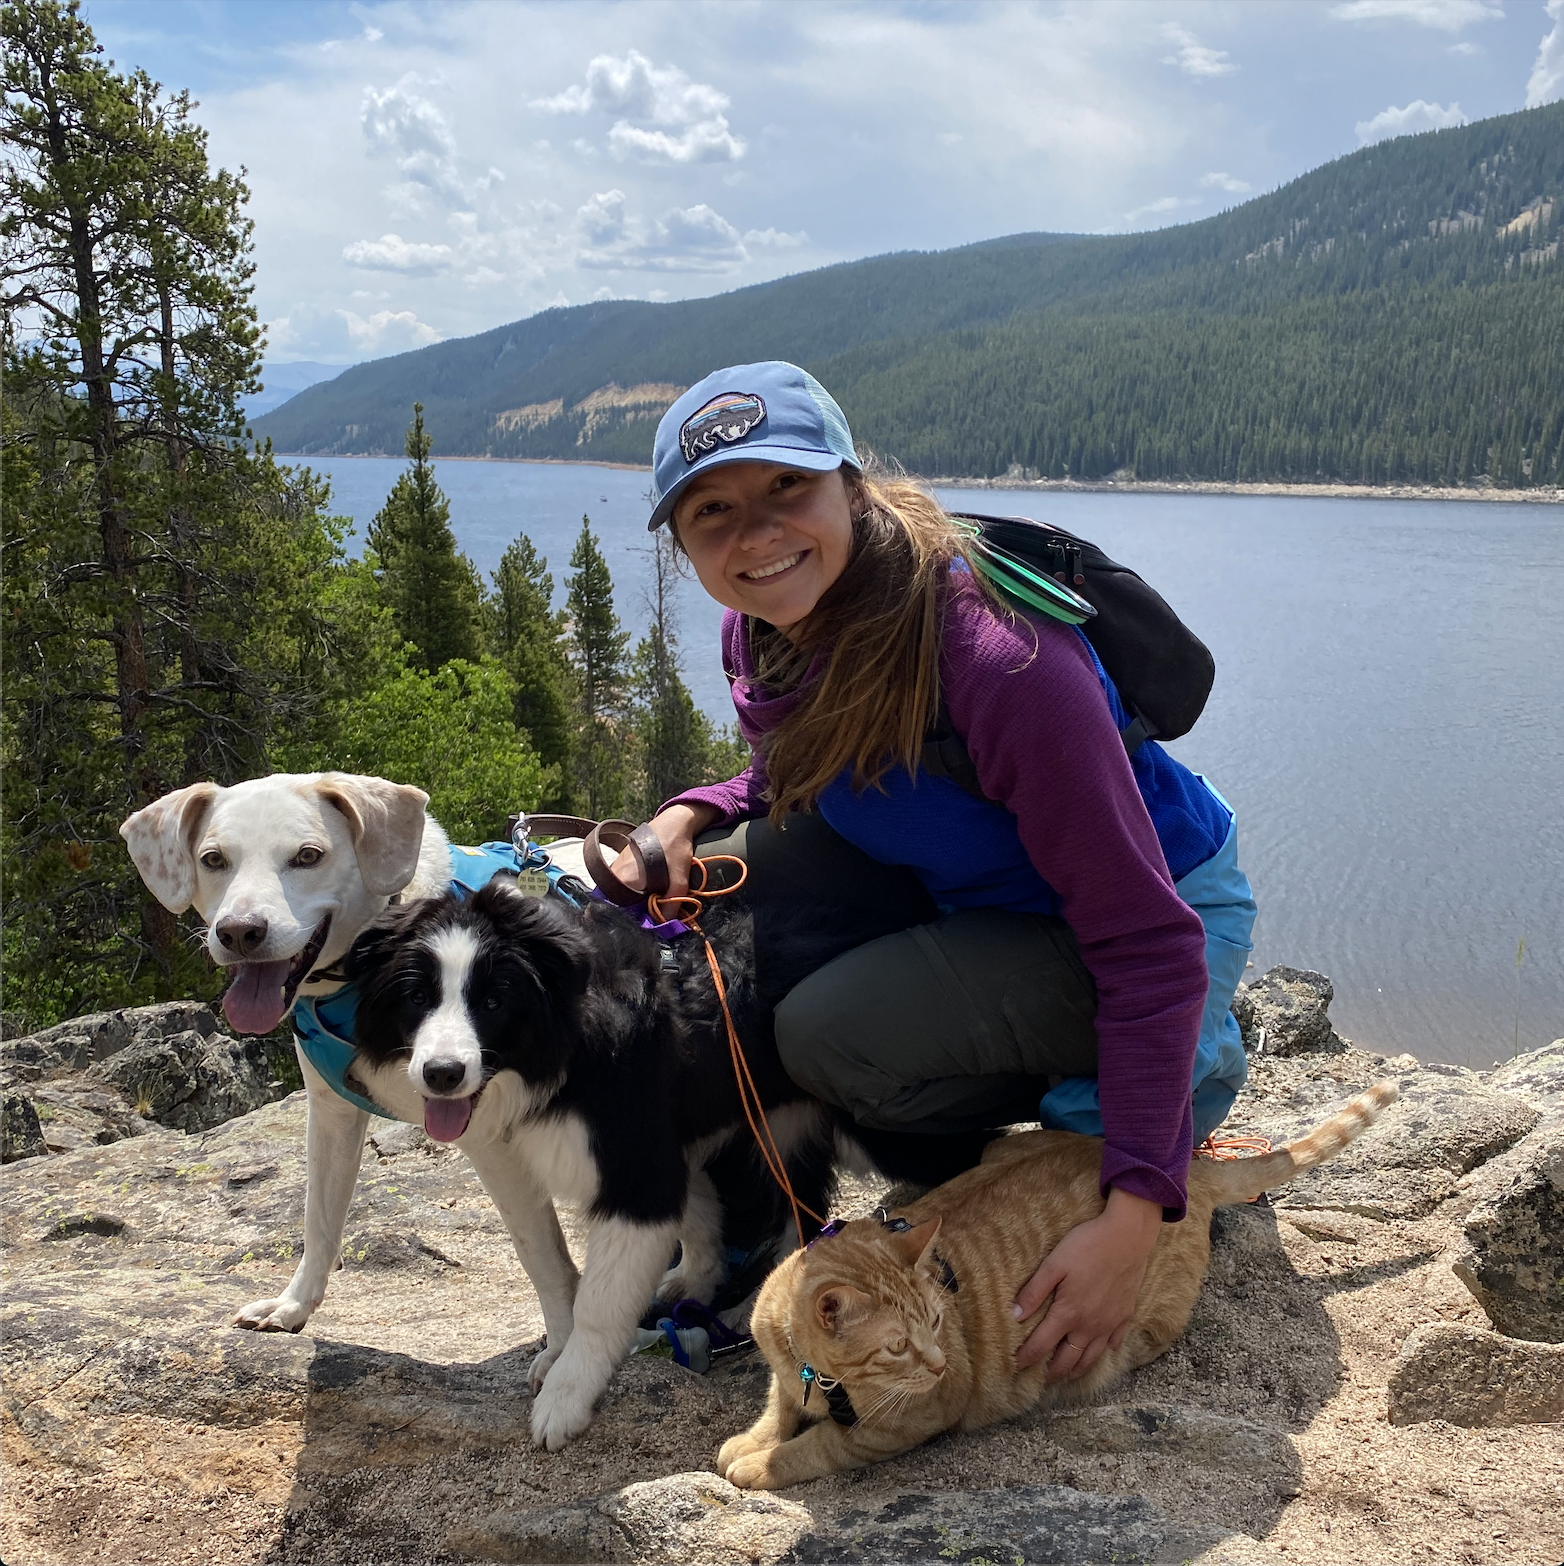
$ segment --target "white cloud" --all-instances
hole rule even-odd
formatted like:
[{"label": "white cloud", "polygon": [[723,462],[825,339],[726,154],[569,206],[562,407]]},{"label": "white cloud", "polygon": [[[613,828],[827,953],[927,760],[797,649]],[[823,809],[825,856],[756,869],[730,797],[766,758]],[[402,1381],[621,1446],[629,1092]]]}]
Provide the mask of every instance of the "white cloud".
[{"label": "white cloud", "polygon": [[724,118],[719,115],[716,119],[687,127],[679,136],[672,136],[668,132],[633,126],[624,121],[616,122],[609,132],[610,151],[619,159],[634,154],[653,161],[660,159],[676,164],[704,161],[731,161],[743,156],[746,143],[732,135]]},{"label": "white cloud", "polygon": [[533,100],[530,107],[551,114],[583,114],[594,112],[619,116],[609,131],[609,147],[616,157],[636,156],[647,160],[681,164],[702,161],[733,161],[745,156],[746,142],[732,133],[724,111],[731,105],[728,96],[712,85],[696,82],[677,66],[657,66],[633,48],[622,58],[600,54],[589,63],[584,84],[576,84],[551,97]]},{"label": "white cloud", "polygon": [[361,122],[372,153],[391,156],[406,182],[448,198],[462,195],[456,164],[457,150],[456,138],[440,109],[413,90],[418,78],[411,73],[381,93],[372,87],[365,89],[361,110]]},{"label": "white cloud", "polygon": [[339,309],[333,313],[343,322],[356,350],[371,352],[389,352],[425,346],[440,341],[443,334],[420,320],[413,311],[379,311],[366,319],[351,311]]},{"label": "white cloud", "polygon": [[1446,107],[1418,99],[1400,108],[1389,106],[1371,119],[1357,123],[1355,129],[1360,145],[1366,145],[1390,138],[1432,130],[1462,126],[1469,122],[1457,101]]},{"label": "white cloud", "polygon": [[264,324],[268,349],[274,351],[287,348],[297,343],[300,339],[300,335],[295,329],[289,316],[278,316]]},{"label": "white cloud", "polygon": [[1468,40],[1459,42],[1448,47],[1447,53],[1468,57],[1476,57],[1484,52],[1480,46]]},{"label": "white cloud", "polygon": [[1183,208],[1200,205],[1200,198],[1181,198],[1173,196],[1165,196],[1124,214],[1124,222],[1130,225],[1147,216],[1167,216]]},{"label": "white cloud", "polygon": [[1241,194],[1251,192],[1252,186],[1247,182],[1236,178],[1225,172],[1210,172],[1200,177],[1199,184],[1202,188],[1218,188],[1230,194]]},{"label": "white cloud", "polygon": [[1545,9],[1554,26],[1542,41],[1528,81],[1525,104],[1527,108],[1539,107],[1564,95],[1564,0],[1548,0]]},{"label": "white cloud", "polygon": [[1228,51],[1216,50],[1200,44],[1194,34],[1177,24],[1168,23],[1163,26],[1162,33],[1167,40],[1177,46],[1177,52],[1164,58],[1162,63],[1175,65],[1186,74],[1198,77],[1216,77],[1234,73],[1240,68],[1230,60]]},{"label": "white cloud", "polygon": [[595,195],[577,211],[577,228],[583,244],[575,256],[577,265],[594,270],[625,270],[671,272],[730,272],[750,260],[743,234],[705,203],[669,210],[659,219],[650,221],[630,213],[625,193],[617,188]]},{"label": "white cloud", "polygon": [[766,230],[748,230],[742,236],[745,244],[780,249],[796,248],[808,243],[808,234],[803,231],[792,233],[781,231],[769,226]]},{"label": "white cloud", "polygon": [[394,233],[387,233],[377,241],[355,241],[344,247],[341,257],[351,265],[364,268],[427,275],[449,269],[454,263],[455,258],[451,247],[443,244],[428,244],[406,241]]},{"label": "white cloud", "polygon": [[622,60],[608,55],[596,56],[588,65],[585,84],[571,86],[552,98],[533,100],[531,106],[552,113],[584,113],[594,109],[663,124],[682,125],[695,123],[728,109],[731,100],[713,86],[694,82],[676,66],[658,67],[632,48]]},{"label": "white cloud", "polygon": [[1503,19],[1503,6],[1495,0],[1347,0],[1331,7],[1330,15],[1337,20],[1350,21],[1397,20],[1454,33],[1476,22]]}]

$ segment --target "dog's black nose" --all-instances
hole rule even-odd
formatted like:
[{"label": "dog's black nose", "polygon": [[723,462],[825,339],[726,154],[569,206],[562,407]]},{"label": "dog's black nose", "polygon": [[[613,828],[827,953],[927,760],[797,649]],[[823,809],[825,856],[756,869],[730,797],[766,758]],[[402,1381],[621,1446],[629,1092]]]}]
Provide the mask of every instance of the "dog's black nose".
[{"label": "dog's black nose", "polygon": [[450,1094],[460,1086],[465,1076],[466,1068],[462,1062],[448,1058],[435,1058],[427,1062],[423,1069],[423,1076],[427,1086],[436,1093]]},{"label": "dog's black nose", "polygon": [[262,916],[237,917],[229,916],[218,921],[215,928],[220,943],[227,950],[245,955],[254,952],[265,941],[269,927],[268,921]]}]

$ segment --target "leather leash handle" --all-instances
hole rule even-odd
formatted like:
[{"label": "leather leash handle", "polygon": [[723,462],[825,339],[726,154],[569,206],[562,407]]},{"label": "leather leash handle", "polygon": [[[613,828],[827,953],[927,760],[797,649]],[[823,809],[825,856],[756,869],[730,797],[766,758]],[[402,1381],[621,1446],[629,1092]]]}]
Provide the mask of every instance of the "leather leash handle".
[{"label": "leather leash handle", "polygon": [[[610,820],[593,825],[583,844],[583,861],[594,882],[609,900],[619,906],[630,906],[643,902],[648,893],[665,893],[669,884],[669,871],[661,843],[649,825],[634,826],[628,821]],[[603,852],[604,843],[617,852],[629,848],[643,882],[643,889],[632,888],[614,874]]]},{"label": "leather leash handle", "polygon": [[551,837],[569,836],[585,838],[597,824],[588,818],[565,814],[529,814],[525,817],[529,834],[536,833]]}]

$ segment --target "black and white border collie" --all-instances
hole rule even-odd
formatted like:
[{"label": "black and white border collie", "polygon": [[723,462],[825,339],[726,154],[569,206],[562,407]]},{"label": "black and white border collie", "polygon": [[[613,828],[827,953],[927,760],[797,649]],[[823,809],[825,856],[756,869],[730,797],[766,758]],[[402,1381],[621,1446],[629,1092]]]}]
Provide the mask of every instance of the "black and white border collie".
[{"label": "black and white border collie", "polygon": [[[618,909],[526,897],[503,877],[465,901],[449,895],[393,909],[354,943],[345,970],[360,989],[353,1074],[378,1103],[467,1152],[500,1211],[541,1301],[549,1345],[531,1366],[533,1440],[555,1451],[585,1429],[649,1299],[710,1298],[722,1279],[722,1207],[703,1166],[731,1139],[750,1136],[735,1081],[725,1026],[701,940],[691,935],[665,947]],[[787,1078],[776,1050],[771,1011],[793,982],[819,964],[827,931],[768,943],[767,982],[757,983],[751,918],[741,909],[718,906],[707,915],[739,1037],[799,1198],[820,1213],[828,1212],[838,1117]],[[553,1198],[580,1209],[590,1225],[584,1272],[578,1277],[559,1230]],[[677,1239],[682,1247],[678,1266],[664,1273]]]}]

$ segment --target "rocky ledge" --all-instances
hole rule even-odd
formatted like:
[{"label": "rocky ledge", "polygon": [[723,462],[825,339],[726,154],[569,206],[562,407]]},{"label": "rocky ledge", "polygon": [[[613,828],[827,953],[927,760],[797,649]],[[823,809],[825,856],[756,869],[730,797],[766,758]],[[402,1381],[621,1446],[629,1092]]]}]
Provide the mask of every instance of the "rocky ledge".
[{"label": "rocky ledge", "polygon": [[210,1007],[200,1002],[176,1002],[82,1016],[46,1030],[0,1042],[0,1067],[5,1085],[0,1131],[0,1163],[112,1143],[162,1127],[189,1133],[204,1131],[284,1096],[284,1084],[271,1078],[264,1041],[223,1034]]},{"label": "rocky ledge", "polygon": [[[1275,969],[1241,998],[1253,1072],[1233,1128],[1285,1139],[1379,1076],[1399,1077],[1403,1099],[1347,1156],[1260,1204],[1218,1214],[1209,1279],[1185,1339],[1094,1407],[1037,1415],[967,1437],[944,1437],[895,1462],[769,1496],[737,1492],[709,1471],[715,1448],[759,1411],[767,1373],[753,1355],[700,1378],[661,1360],[632,1359],[615,1378],[591,1431],[559,1456],[531,1449],[524,1368],[542,1328],[534,1296],[465,1160],[411,1127],[376,1123],[349,1223],[343,1270],[302,1336],[256,1336],[225,1325],[240,1303],[276,1292],[294,1265],[302,1225],[304,1102],[301,1094],[221,1120],[159,1123],[97,1066],[154,1037],[131,1012],[51,1030],[68,1045],[10,1041],[8,1092],[36,1103],[107,1080],[140,1122],[126,1133],[10,1164],[0,1204],[6,1258],[3,1559],[18,1562],[1016,1561],[1021,1562],[1535,1561],[1564,1556],[1564,1298],[1564,1040],[1485,1075],[1361,1052],[1328,1028],[1326,980]],[[217,1056],[207,1013],[156,1035],[193,1079]],[[881,1190],[850,1182],[839,1210],[868,1210]]]}]

